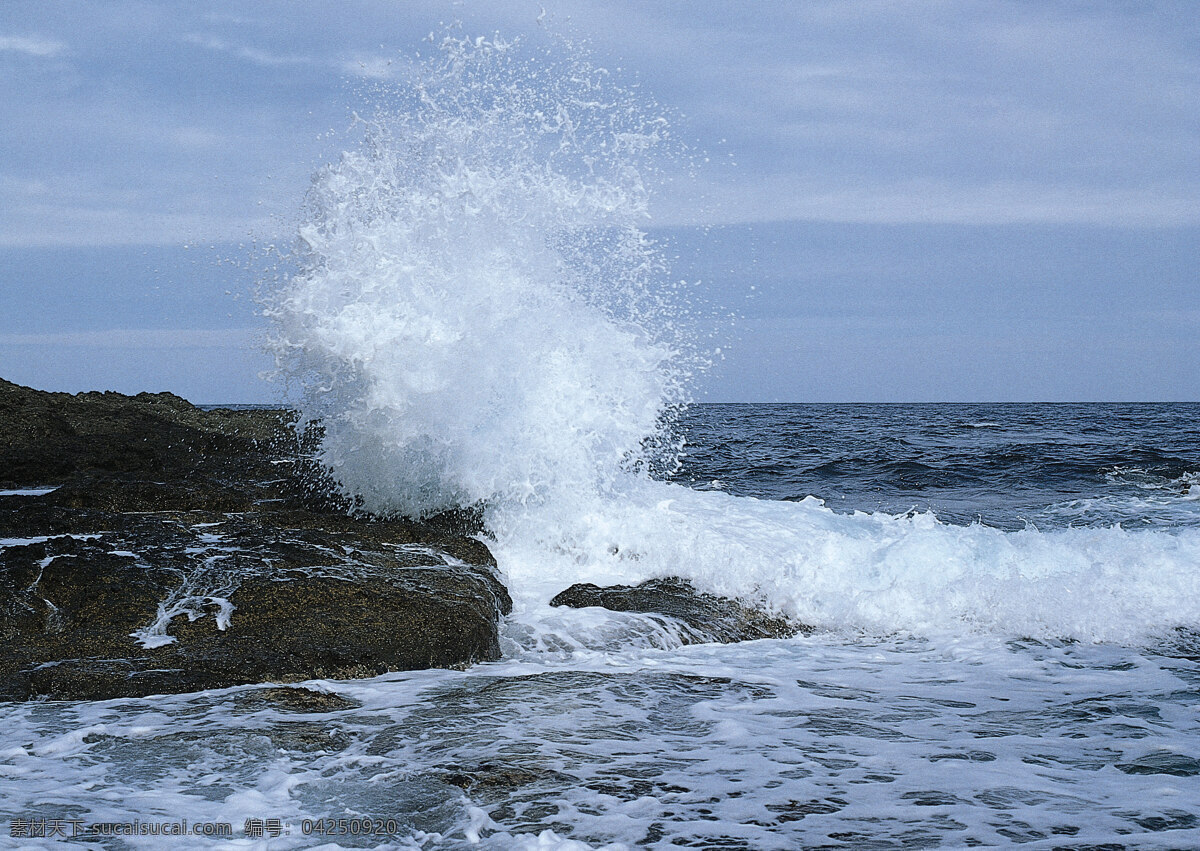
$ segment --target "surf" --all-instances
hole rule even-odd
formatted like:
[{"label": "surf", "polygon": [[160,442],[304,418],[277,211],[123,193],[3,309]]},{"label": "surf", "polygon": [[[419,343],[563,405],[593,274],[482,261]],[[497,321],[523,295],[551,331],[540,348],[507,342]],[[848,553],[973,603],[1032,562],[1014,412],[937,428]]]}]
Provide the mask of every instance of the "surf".
[{"label": "surf", "polygon": [[1200,621],[1200,531],[1097,528],[1011,531],[941,522],[933,512],[837,514],[818,500],[779,502],[691,489],[655,478],[676,463],[682,443],[673,425],[712,356],[697,342],[690,285],[674,280],[667,248],[650,236],[650,198],[667,162],[684,155],[664,112],[579,54],[502,40],[445,38],[404,83],[378,93],[378,108],[355,122],[361,139],[312,179],[293,259],[297,271],[268,295],[266,306],[279,373],[298,387],[301,422],[321,422],[325,436],[316,456],[359,511],[422,517],[456,507],[476,507],[522,612],[539,613],[550,596],[573,582],[629,582],[666,574],[691,579],[701,589],[743,598],[821,628],[930,635],[968,632],[1090,641],[1132,641]]}]

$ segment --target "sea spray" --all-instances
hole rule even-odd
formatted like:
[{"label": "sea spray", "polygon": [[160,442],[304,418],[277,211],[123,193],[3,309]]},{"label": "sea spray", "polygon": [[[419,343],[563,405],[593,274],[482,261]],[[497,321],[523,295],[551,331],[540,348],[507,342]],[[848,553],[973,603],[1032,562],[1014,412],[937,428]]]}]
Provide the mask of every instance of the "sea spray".
[{"label": "sea spray", "polygon": [[304,386],[299,406],[305,421],[319,420],[326,431],[319,458],[364,511],[418,515],[470,504],[521,505],[570,491],[602,492],[627,475],[642,475],[671,451],[663,425],[687,398],[687,376],[704,361],[688,342],[663,249],[647,236],[649,184],[657,172],[655,157],[675,149],[666,120],[585,60],[553,50],[529,51],[501,39],[447,39],[408,81],[383,93],[384,106],[360,122],[362,143],[314,176],[298,235],[297,274],[268,296],[266,312],[273,322],[272,348],[282,371]]}]

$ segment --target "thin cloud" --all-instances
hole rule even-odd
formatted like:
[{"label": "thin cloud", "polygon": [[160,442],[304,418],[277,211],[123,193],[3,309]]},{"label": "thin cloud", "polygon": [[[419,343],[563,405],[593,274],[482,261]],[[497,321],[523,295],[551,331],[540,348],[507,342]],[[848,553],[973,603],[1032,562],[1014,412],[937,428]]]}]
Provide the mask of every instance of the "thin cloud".
[{"label": "thin cloud", "polygon": [[260,19],[258,19],[236,14],[218,13],[208,13],[204,15],[204,20],[211,24],[230,24],[236,26],[263,26],[264,22]]},{"label": "thin cloud", "polygon": [[214,37],[195,34],[184,35],[184,41],[211,51],[228,54],[260,66],[269,68],[300,65],[314,65],[325,64],[320,60],[308,56],[279,54],[253,47],[233,44]]},{"label": "thin cloud", "polygon": [[1176,227],[1200,225],[1200,210],[1195,203],[1200,186],[1116,188],[1047,184],[1031,181],[956,182],[948,180],[873,181],[856,185],[796,175],[767,175],[751,180],[742,179],[702,184],[678,182],[651,208],[655,226],[731,224],[783,221],[883,224],[962,224],[966,225],[1045,224],[1083,224],[1124,227]]},{"label": "thin cloud", "polygon": [[373,80],[391,79],[397,76],[398,68],[407,67],[409,63],[405,61],[398,62],[392,57],[364,54],[354,54],[349,58],[333,59],[304,55],[276,53],[251,46],[235,44],[216,37],[192,33],[184,36],[184,41],[211,51],[233,56],[264,68],[280,68],[290,66],[305,66],[330,69],[344,75]]},{"label": "thin cloud", "polygon": [[258,332],[254,329],[155,329],[135,328],[57,333],[28,334],[14,333],[0,333],[0,346],[41,346],[58,347],[75,346],[131,349],[222,348],[248,346]]},{"label": "thin cloud", "polygon": [[0,35],[0,51],[10,51],[41,58],[47,58],[56,56],[66,51],[67,45],[60,41],[34,36],[10,36]]},{"label": "thin cloud", "polygon": [[254,217],[229,213],[162,213],[151,210],[118,206],[115,200],[106,205],[85,206],[45,202],[19,204],[0,213],[0,248],[66,247],[154,244],[189,244],[204,245],[217,242],[262,238],[277,238],[283,229],[279,221],[266,214]]},{"label": "thin cloud", "polygon": [[205,128],[192,126],[185,126],[176,128],[166,133],[175,144],[188,148],[207,147],[214,147],[224,142],[227,138],[221,134]]}]

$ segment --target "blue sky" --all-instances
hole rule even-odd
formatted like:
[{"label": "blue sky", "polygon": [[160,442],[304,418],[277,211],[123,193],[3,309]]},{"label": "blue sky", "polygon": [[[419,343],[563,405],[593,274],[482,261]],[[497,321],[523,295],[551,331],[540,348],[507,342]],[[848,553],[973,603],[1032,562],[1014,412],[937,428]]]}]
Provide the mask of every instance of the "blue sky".
[{"label": "blue sky", "polygon": [[459,18],[467,31],[539,37],[538,17],[589,42],[595,61],[679,114],[676,132],[710,154],[711,163],[657,198],[653,226],[678,246],[680,275],[702,279],[710,297],[740,315],[724,347],[727,357],[701,389],[712,400],[961,400],[1200,399],[1200,14],[1187,2],[759,2],[471,2],[71,2],[8,0],[0,6],[0,228],[0,376],[49,389],[173,390],[197,401],[270,401],[274,391],[255,377],[269,364],[256,350],[251,244],[284,243],[312,171],[349,143],[350,110],[361,106],[361,84],[403,73],[428,34]]}]

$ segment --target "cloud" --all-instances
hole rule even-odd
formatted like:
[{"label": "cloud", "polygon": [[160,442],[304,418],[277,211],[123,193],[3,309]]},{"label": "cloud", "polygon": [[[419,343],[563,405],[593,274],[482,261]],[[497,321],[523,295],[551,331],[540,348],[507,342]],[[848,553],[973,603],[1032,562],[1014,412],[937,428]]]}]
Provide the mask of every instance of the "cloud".
[{"label": "cloud", "polygon": [[176,144],[188,148],[195,148],[214,147],[226,141],[226,136],[208,129],[192,126],[182,126],[164,132],[168,138]]},{"label": "cloud", "polygon": [[982,3],[847,2],[774,5],[753,16],[731,17],[702,2],[677,13],[643,6],[642,17],[625,32],[609,31],[610,51],[634,51],[633,65],[657,93],[688,117],[675,130],[711,150],[715,139],[729,139],[711,157],[735,153],[740,167],[694,188],[679,180],[655,211],[664,222],[700,222],[702,217],[683,200],[686,194],[709,196],[718,208],[714,221],[810,220],[864,222],[1065,222],[1144,226],[1189,224],[1200,220],[1196,126],[1189,108],[1200,94],[1200,66],[1188,35],[1195,27],[1173,26],[1168,14],[1117,11],[1111,6],[1066,11],[1056,4],[1029,7],[1017,16]]},{"label": "cloud", "polygon": [[12,51],[36,57],[54,57],[66,51],[67,45],[60,41],[34,36],[12,36],[0,35],[0,51]]},{"label": "cloud", "polygon": [[1200,188],[1193,184],[1117,187],[1059,184],[1017,179],[974,182],[945,179],[869,180],[836,180],[799,174],[776,174],[706,182],[678,181],[657,197],[652,207],[654,225],[699,225],[786,221],[892,224],[908,223],[986,225],[1025,223],[1056,224],[1085,224],[1127,227],[1180,227],[1200,224],[1200,208],[1196,203]]},{"label": "cloud", "polygon": [[253,26],[263,26],[264,22],[260,19],[252,18],[237,14],[219,13],[213,13],[211,12],[204,15],[204,20],[209,23],[214,24],[229,24],[240,27]]},{"label": "cloud", "polygon": [[[703,1],[687,5],[548,1],[550,23],[579,36],[622,84],[635,84],[671,107],[675,134],[720,161],[735,152],[739,168],[677,181],[655,205],[656,223],[693,224],[789,220],[856,222],[1086,222],[1146,226],[1200,221],[1197,132],[1189,108],[1200,92],[1200,62],[1167,14],[1030,6],[1015,16],[982,3],[828,2],[765,4],[752,15],[730,16],[725,5]],[[332,22],[317,15],[266,13],[253,22],[232,2],[201,13],[158,3],[156,52],[143,50],[138,29],[106,12],[61,31],[29,19],[42,35],[0,37],[0,48],[47,56],[66,49],[90,61],[74,82],[29,75],[12,101],[24,128],[0,153],[27,183],[0,187],[0,244],[43,244],[168,241],[201,233],[243,234],[259,196],[301,195],[316,157],[334,156],[327,149],[347,91],[372,91],[369,81],[408,76],[415,42],[430,26],[433,4],[365,3],[354,16]],[[538,3],[461,9],[470,31],[522,32],[536,48]],[[99,187],[95,197],[81,197],[68,184]],[[195,100],[180,100],[179,79],[187,79]],[[130,20],[143,13],[140,4],[127,7]],[[196,49],[170,49],[181,40]]]},{"label": "cloud", "polygon": [[0,180],[0,190],[6,182],[14,191],[0,192],[0,196],[5,202],[0,208],[0,247],[56,247],[79,246],[205,243],[234,240],[278,238],[282,224],[267,212],[258,215],[247,215],[239,210],[197,209],[190,211],[162,211],[139,199],[122,197],[121,193],[98,190],[94,193],[72,196],[31,181]]},{"label": "cloud", "polygon": [[393,79],[400,68],[407,68],[411,63],[407,60],[386,56],[355,52],[347,58],[327,58],[307,55],[275,53],[257,47],[235,44],[213,36],[192,33],[184,37],[184,41],[211,51],[227,54],[267,69],[295,66],[304,66],[329,69],[340,74],[372,80]]},{"label": "cloud", "polygon": [[262,67],[270,68],[301,65],[314,65],[323,64],[320,60],[310,56],[280,54],[274,53],[254,47],[232,44],[216,37],[193,34],[184,35],[184,41],[211,51],[229,54]]},{"label": "cloud", "polygon": [[0,333],[0,346],[43,346],[56,347],[73,346],[132,349],[225,348],[246,346],[251,344],[259,332],[255,329],[152,329],[136,328],[38,334]]}]

